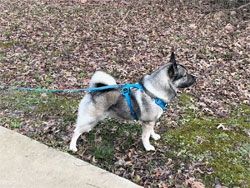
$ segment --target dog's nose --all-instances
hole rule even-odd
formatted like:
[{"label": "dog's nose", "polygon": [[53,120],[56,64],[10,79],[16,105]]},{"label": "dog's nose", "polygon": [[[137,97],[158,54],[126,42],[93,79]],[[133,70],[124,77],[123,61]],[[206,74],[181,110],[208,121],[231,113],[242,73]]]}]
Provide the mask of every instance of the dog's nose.
[{"label": "dog's nose", "polygon": [[192,75],[192,76],[194,79],[195,80],[199,79],[198,78],[198,77]]}]

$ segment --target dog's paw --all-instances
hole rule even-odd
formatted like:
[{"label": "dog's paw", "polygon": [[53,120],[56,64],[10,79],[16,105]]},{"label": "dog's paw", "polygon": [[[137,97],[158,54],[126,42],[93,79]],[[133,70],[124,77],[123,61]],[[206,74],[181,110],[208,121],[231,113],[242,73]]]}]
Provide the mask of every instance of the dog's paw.
[{"label": "dog's paw", "polygon": [[74,152],[77,152],[77,150],[76,146],[70,146],[69,149]]},{"label": "dog's paw", "polygon": [[155,147],[151,145],[147,145],[149,146],[145,146],[146,151],[155,151]]},{"label": "dog's paw", "polygon": [[158,140],[162,137],[158,134],[152,134],[151,136],[154,140]]}]

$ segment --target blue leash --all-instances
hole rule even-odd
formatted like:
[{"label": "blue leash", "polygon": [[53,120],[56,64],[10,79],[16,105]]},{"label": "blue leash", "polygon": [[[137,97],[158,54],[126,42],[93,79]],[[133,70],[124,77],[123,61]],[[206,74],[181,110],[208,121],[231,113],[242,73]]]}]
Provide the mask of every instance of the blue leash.
[{"label": "blue leash", "polygon": [[117,85],[110,85],[94,88],[77,89],[49,89],[33,88],[28,88],[22,87],[10,86],[0,85],[0,89],[1,87],[5,88],[16,89],[27,90],[42,91],[97,91],[102,90],[115,88],[121,85],[121,84]]},{"label": "blue leash", "polygon": [[[131,112],[131,114],[135,120],[138,120],[138,118],[132,107],[132,106],[129,94],[130,90],[130,87],[134,87],[140,89],[144,91],[143,87],[138,83],[133,84],[129,84],[125,83],[126,84],[109,85],[95,88],[75,89],[51,89],[33,88],[29,88],[12,86],[0,85],[0,88],[4,88],[17,89],[25,90],[44,91],[98,91],[108,89],[118,88],[120,85],[122,89],[122,94],[125,96],[126,100]],[[153,98],[155,99],[155,103],[161,107],[164,110],[166,103],[162,101],[162,100],[158,98]]]}]

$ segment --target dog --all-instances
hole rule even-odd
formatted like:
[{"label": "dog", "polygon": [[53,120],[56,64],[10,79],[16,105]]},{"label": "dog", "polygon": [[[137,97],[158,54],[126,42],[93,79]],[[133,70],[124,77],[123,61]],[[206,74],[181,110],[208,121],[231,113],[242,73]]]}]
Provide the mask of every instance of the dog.
[{"label": "dog", "polygon": [[[176,97],[178,88],[185,88],[190,86],[195,83],[196,77],[188,73],[187,69],[182,65],[176,62],[174,52],[172,52],[169,62],[158,69],[151,74],[143,76],[139,83],[143,89],[139,89],[135,87],[131,87],[129,90],[129,95],[132,107],[139,121],[142,121],[142,142],[146,151],[154,151],[155,147],[151,145],[149,140],[151,136],[155,140],[160,140],[160,135],[155,133],[154,128],[155,123],[159,119],[163,112],[163,110],[154,100],[156,97],[165,103],[169,103]],[[76,125],[70,144],[70,150],[76,152],[77,150],[76,146],[77,140],[82,133],[88,132],[100,121],[108,117],[118,117],[127,120],[133,120],[134,118],[131,113],[129,106],[124,96],[121,91],[121,87],[116,87],[98,91],[89,91],[79,103],[78,114]],[[113,77],[101,71],[95,72],[90,81],[90,87],[92,88],[110,85],[116,85],[117,83]]]}]

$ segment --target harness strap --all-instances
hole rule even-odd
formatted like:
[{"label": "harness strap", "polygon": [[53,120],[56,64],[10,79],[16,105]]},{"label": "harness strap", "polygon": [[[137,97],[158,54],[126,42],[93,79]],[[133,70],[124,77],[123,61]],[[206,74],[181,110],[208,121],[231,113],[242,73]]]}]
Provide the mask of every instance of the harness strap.
[{"label": "harness strap", "polygon": [[142,86],[138,83],[133,84],[129,84],[125,83],[126,84],[122,85],[122,93],[125,97],[128,105],[130,109],[131,114],[135,120],[138,120],[138,118],[132,107],[132,106],[129,95],[130,89],[130,87],[133,87],[143,90]]},{"label": "harness strap", "polygon": [[[129,84],[126,83],[122,85],[122,94],[125,96],[126,100],[131,112],[131,114],[135,120],[138,120],[138,118],[132,107],[132,105],[130,99],[129,93],[130,91],[130,87],[134,87],[140,89],[144,91],[144,89],[140,83],[130,84]],[[162,101],[162,100],[158,98],[154,98],[156,104],[159,105],[164,111],[164,109],[166,105],[166,103]]]}]

